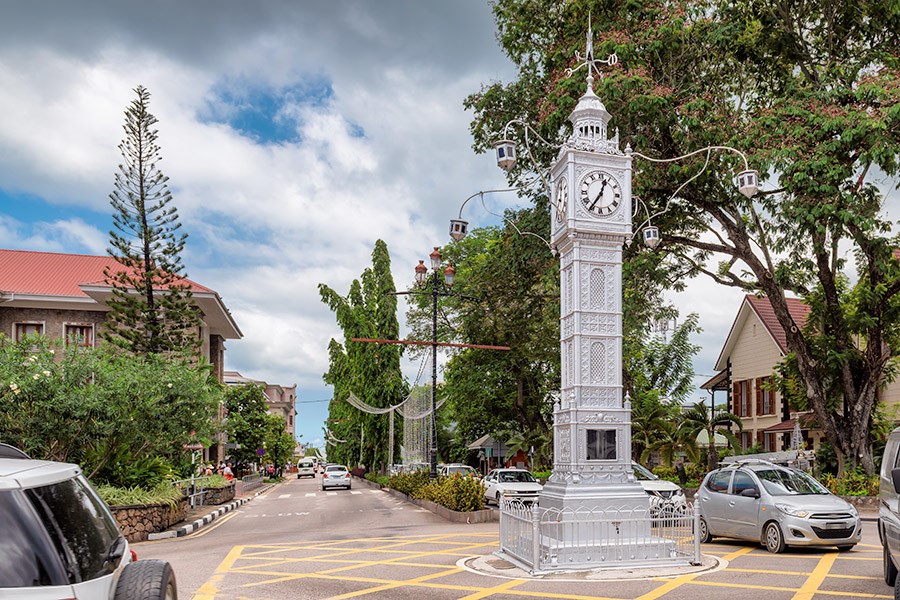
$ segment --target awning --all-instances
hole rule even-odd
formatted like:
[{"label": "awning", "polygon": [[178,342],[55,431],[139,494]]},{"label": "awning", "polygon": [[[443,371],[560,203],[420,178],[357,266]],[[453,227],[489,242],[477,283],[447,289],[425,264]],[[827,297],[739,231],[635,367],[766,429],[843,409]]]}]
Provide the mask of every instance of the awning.
[{"label": "awning", "polygon": [[799,416],[800,427],[801,431],[807,431],[817,427],[814,413],[802,413],[794,417],[771,426],[762,431],[766,433],[780,433],[793,432],[795,427],[796,419]]}]

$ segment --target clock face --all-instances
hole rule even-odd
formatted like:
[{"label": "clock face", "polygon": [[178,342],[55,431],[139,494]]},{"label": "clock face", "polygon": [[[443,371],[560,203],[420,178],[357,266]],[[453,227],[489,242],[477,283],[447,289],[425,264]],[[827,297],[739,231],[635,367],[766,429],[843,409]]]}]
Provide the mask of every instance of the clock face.
[{"label": "clock face", "polygon": [[598,170],[588,173],[581,182],[580,197],[583,206],[591,215],[602,216],[609,215],[618,208],[622,198],[622,194],[620,184],[610,173]]},{"label": "clock face", "polygon": [[568,187],[567,180],[564,178],[557,183],[555,198],[556,210],[556,216],[557,222],[562,222],[565,220],[567,211],[568,191]]}]

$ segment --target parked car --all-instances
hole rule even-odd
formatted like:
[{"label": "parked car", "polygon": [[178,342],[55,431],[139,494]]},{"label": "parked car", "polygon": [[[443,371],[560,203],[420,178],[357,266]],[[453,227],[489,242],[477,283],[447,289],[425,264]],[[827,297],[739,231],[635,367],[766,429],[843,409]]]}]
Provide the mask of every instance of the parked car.
[{"label": "parked car", "polygon": [[632,463],[633,471],[638,482],[650,498],[650,513],[653,518],[670,511],[676,514],[685,514],[687,507],[687,502],[684,492],[676,483],[661,479],[644,467],[636,463]]},{"label": "parked car", "polygon": [[297,478],[306,477],[311,477],[315,478],[317,467],[317,462],[315,458],[303,458],[298,461]]},{"label": "parked car", "polygon": [[92,488],[77,465],[57,462],[33,460],[11,446],[0,444],[0,557],[0,599],[39,599],[60,598],[84,600],[177,600],[176,577],[168,562],[156,560],[138,561],[109,510]]},{"label": "parked car", "polygon": [[842,551],[850,549],[861,540],[861,521],[858,513],[852,505],[832,493],[806,472],[760,460],[743,461],[708,473],[698,490],[695,505],[700,514],[699,537],[701,542],[709,542],[714,536],[758,540],[772,553],[779,553],[789,546],[835,546]]},{"label": "parked car", "polygon": [[542,487],[528,470],[514,468],[501,468],[490,471],[483,481],[485,485],[485,497],[487,502],[494,501],[499,505],[502,498],[513,499],[525,502],[536,502]]},{"label": "parked car", "polygon": [[341,465],[335,465],[331,464],[326,466],[324,473],[322,475],[322,491],[334,487],[344,487],[349,490],[351,487],[351,479],[350,474],[345,466]]},{"label": "parked car", "polygon": [[885,447],[881,465],[879,491],[879,514],[877,526],[879,536],[883,549],[883,576],[886,584],[894,588],[894,598],[900,600],[900,577],[898,577],[898,567],[900,567],[900,428],[896,428],[888,437]]},{"label": "parked car", "polygon": [[471,477],[477,477],[478,475],[477,471],[472,467],[467,465],[455,463],[447,464],[441,466],[438,474],[441,476],[450,476],[454,474],[458,474]]}]

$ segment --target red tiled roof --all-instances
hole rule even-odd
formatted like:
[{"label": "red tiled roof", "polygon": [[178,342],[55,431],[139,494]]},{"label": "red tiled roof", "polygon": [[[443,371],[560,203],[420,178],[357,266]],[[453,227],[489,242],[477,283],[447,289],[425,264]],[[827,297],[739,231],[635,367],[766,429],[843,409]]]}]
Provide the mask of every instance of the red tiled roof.
[{"label": "red tiled roof", "polygon": [[[767,297],[759,297],[747,294],[746,299],[776,342],[783,353],[788,353],[786,333],[776,317],[770,301]],[[794,298],[786,298],[787,307],[792,318],[798,327],[803,327],[806,322],[810,309],[802,300]]]},{"label": "red tiled roof", "polygon": [[[795,419],[792,418],[766,428],[763,431],[767,433],[776,433],[793,431],[795,426]],[[815,416],[813,413],[803,413],[794,416],[799,416],[800,426],[801,430],[807,430],[816,428],[817,424]]]},{"label": "red tiled roof", "polygon": [[[0,249],[0,292],[29,295],[50,296],[87,297],[79,286],[86,285],[106,287],[103,274],[104,268],[109,267],[114,271],[121,270],[121,266],[112,257]],[[213,291],[187,279],[193,293],[214,293]]]}]

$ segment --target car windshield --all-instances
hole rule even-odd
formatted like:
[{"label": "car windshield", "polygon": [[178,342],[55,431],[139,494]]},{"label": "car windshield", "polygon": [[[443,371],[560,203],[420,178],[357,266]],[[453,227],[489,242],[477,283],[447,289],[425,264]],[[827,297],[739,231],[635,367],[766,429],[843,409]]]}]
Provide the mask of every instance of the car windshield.
[{"label": "car windshield", "polygon": [[791,469],[767,469],[754,472],[768,493],[774,496],[801,495],[818,495],[830,493],[826,488],[805,472]]},{"label": "car windshield", "polygon": [[499,473],[499,481],[509,483],[520,483],[535,482],[534,477],[529,472],[523,471],[509,471]]},{"label": "car windshield", "polygon": [[640,481],[649,481],[656,480],[659,478],[648,470],[642,466],[638,464],[633,464],[633,468],[636,479]]},{"label": "car windshield", "polygon": [[335,472],[337,473],[342,472],[346,472],[346,468],[342,466],[330,466],[326,468],[326,471],[330,473]]}]

